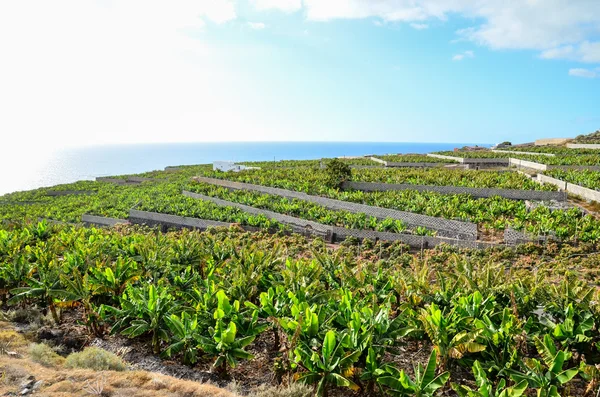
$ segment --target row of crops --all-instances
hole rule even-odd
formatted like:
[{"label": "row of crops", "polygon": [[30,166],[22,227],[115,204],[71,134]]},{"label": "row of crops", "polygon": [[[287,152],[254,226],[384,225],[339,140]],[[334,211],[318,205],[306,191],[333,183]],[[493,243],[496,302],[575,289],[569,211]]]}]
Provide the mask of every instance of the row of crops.
[{"label": "row of crops", "polygon": [[[0,220],[15,220],[47,218],[68,222],[79,222],[83,213],[116,218],[127,218],[131,208],[147,211],[276,229],[282,226],[264,217],[247,214],[240,209],[218,206],[210,202],[184,197],[180,192],[187,190],[330,225],[360,229],[399,232],[408,231],[403,223],[391,219],[381,220],[344,211],[333,211],[308,202],[246,192],[230,192],[190,181],[192,176],[201,175],[281,188],[358,203],[444,218],[478,223],[481,230],[492,235],[500,234],[509,227],[536,235],[553,235],[561,240],[580,241],[596,241],[600,236],[600,224],[598,220],[575,209],[554,211],[541,206],[530,212],[523,202],[497,197],[477,199],[465,194],[445,194],[407,190],[379,192],[341,191],[327,186],[327,175],[318,162],[306,167],[302,161],[298,167],[273,167],[228,174],[212,171],[210,166],[183,167],[175,172],[153,172],[142,175],[153,180],[127,186],[87,181],[46,189],[9,194],[0,198]],[[392,169],[380,168],[352,169],[352,179],[358,181],[396,183],[532,189],[554,189],[536,184],[522,175],[512,172],[483,172],[437,168],[431,169]],[[59,189],[94,191],[94,195],[49,197],[46,191]],[[431,235],[431,231],[418,229],[410,232]]]},{"label": "row of crops", "polygon": [[553,166],[600,166],[600,156],[597,152],[591,153],[581,153],[578,149],[568,153],[558,153],[553,157],[538,155],[527,155],[516,152],[512,153],[502,153],[483,150],[481,151],[450,151],[438,152],[435,154],[465,158],[513,158],[525,160]]},{"label": "row of crops", "polygon": [[600,379],[600,315],[598,285],[598,257],[594,246],[522,246],[517,250],[501,249],[470,251],[445,247],[413,255],[401,244],[366,242],[359,246],[349,241],[332,251],[320,240],[246,233],[231,229],[201,233],[188,231],[165,233],[128,227],[106,230],[28,223],[0,227],[0,285],[3,308],[37,308],[47,313],[58,324],[80,317],[90,336],[122,335],[146,345],[148,354],[155,354],[245,385],[267,382],[274,384],[300,382],[312,385],[316,396],[430,396],[453,393],[463,396],[579,396],[596,394]]},{"label": "row of crops", "polygon": [[[346,201],[399,210],[437,217],[473,222],[479,224],[482,230],[492,233],[501,232],[509,227],[536,235],[553,235],[560,240],[583,241],[597,241],[600,237],[600,222],[592,216],[584,214],[578,209],[552,211],[543,205],[529,211],[524,202],[496,197],[475,199],[466,194],[452,195],[428,192],[406,191],[367,192],[355,191],[343,191],[325,187],[325,174],[317,169],[299,167],[294,169],[284,170],[251,170],[233,174],[227,174],[211,171],[204,171],[204,176],[226,179],[241,182],[287,189]],[[371,169],[357,171],[367,176],[371,171],[384,173],[405,172],[405,170]],[[204,193],[206,188],[197,183],[192,182],[185,189]],[[250,205],[256,205],[256,201],[243,201]],[[236,201],[235,195],[231,195],[232,201]]]}]

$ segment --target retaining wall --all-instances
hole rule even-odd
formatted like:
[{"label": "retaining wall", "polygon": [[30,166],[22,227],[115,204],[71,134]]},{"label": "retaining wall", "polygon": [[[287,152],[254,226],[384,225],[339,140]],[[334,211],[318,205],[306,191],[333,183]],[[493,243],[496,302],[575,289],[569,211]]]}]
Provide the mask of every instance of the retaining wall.
[{"label": "retaining wall", "polygon": [[80,191],[70,190],[54,191],[50,190],[46,192],[46,196],[50,196],[54,197],[58,196],[77,195],[92,195],[98,193],[94,191]]},{"label": "retaining wall", "polygon": [[551,184],[558,187],[560,189],[564,191],[567,191],[567,183],[561,180],[547,176],[542,174],[538,174],[537,177],[537,181],[543,184]]},{"label": "retaining wall", "polygon": [[135,210],[131,209],[129,215],[129,222],[136,224],[143,224],[151,226],[161,225],[169,227],[184,228],[190,228],[204,230],[210,227],[229,227],[233,224],[231,223],[222,222],[174,215],[143,211]]},{"label": "retaining wall", "polygon": [[391,191],[414,190],[422,192],[434,192],[444,194],[468,194],[474,197],[485,198],[497,196],[515,200],[547,200],[566,201],[568,195],[563,192],[555,192],[513,189],[476,188],[453,186],[418,185],[404,184],[373,183],[361,182],[345,182],[342,186],[343,189],[348,189],[366,191]]},{"label": "retaining wall", "polygon": [[418,162],[390,162],[374,157],[369,157],[370,160],[377,162],[386,166],[386,167],[399,168],[407,167],[426,168],[441,167],[449,163]]},{"label": "retaining wall", "polygon": [[349,229],[335,226],[327,225],[312,221],[249,206],[246,205],[199,194],[187,191],[181,192],[185,196],[212,202],[218,205],[238,208],[248,213],[258,215],[262,215],[286,225],[290,226],[294,232],[299,232],[305,234],[314,234],[323,237],[332,242],[342,241],[351,236],[361,239],[381,240],[392,241],[400,241],[414,248],[430,248],[442,244],[447,244],[464,248],[488,248],[496,245],[492,243],[480,242],[469,240],[464,240],[406,234],[368,230]]},{"label": "retaining wall", "polygon": [[600,192],[596,190],[587,188],[579,185],[570,183],[554,178],[544,175],[538,173],[537,178],[538,182],[543,183],[549,183],[559,187],[567,192],[578,196],[591,201],[600,202]]},{"label": "retaining wall", "polygon": [[566,147],[572,149],[600,149],[600,144],[577,144],[573,143],[575,144],[567,144]]},{"label": "retaining wall", "polygon": [[591,201],[600,202],[600,192],[595,190],[583,187],[575,184],[567,183],[567,188],[566,190],[570,193]]},{"label": "retaining wall", "polygon": [[509,164],[510,166],[514,166],[522,168],[527,168],[536,170],[541,171],[546,171],[548,167],[547,165],[535,162],[518,159],[512,158],[509,159]]},{"label": "retaining wall", "polygon": [[506,245],[514,246],[516,245],[530,243],[542,243],[553,238],[550,236],[537,236],[533,237],[523,232],[518,231],[509,227],[505,230],[504,235],[504,241]]},{"label": "retaining wall", "polygon": [[538,155],[542,156],[555,157],[555,154],[551,153],[542,153],[532,152],[528,152],[501,150],[492,150],[492,152],[497,153],[503,153],[517,155],[517,154],[524,155]]},{"label": "retaining wall", "polygon": [[397,168],[413,167],[418,168],[427,168],[442,167],[445,165],[452,164],[450,163],[437,163],[417,162],[387,162],[387,163],[386,167]]},{"label": "retaining wall", "polygon": [[82,215],[82,221],[86,226],[90,225],[101,226],[106,226],[110,227],[114,226],[118,224],[128,224],[129,221],[121,219],[105,217],[97,216],[86,214]]},{"label": "retaining wall", "polygon": [[391,218],[403,221],[410,227],[422,226],[428,229],[437,231],[439,236],[454,238],[473,240],[477,240],[477,225],[473,223],[444,219],[402,211],[372,206],[311,195],[305,193],[276,188],[204,177],[195,177],[196,181],[238,190],[250,190],[275,195],[292,199],[298,199],[315,203],[334,210],[343,210],[355,213],[361,213],[381,219]]},{"label": "retaining wall", "polygon": [[442,159],[451,160],[460,163],[464,163],[464,159],[460,157],[449,156],[436,154],[430,153],[428,153],[427,156],[430,157]]},{"label": "retaining wall", "polygon": [[387,161],[371,156],[370,158],[369,156],[369,159],[375,162],[377,162],[386,166],[387,166]]}]

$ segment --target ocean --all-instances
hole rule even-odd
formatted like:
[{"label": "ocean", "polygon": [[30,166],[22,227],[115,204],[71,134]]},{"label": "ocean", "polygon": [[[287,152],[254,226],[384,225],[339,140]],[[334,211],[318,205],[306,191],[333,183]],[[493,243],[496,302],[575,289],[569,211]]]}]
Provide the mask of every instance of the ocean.
[{"label": "ocean", "polygon": [[[370,154],[405,153],[426,153],[434,151],[447,150],[473,144],[467,143],[418,143],[344,142],[223,142],[221,143],[190,143],[111,145],[41,151],[33,153],[14,151],[5,156],[4,168],[0,174],[0,195],[15,191],[27,190],[82,180],[92,180],[99,176],[104,176],[139,173],[176,165],[204,164],[220,160],[247,161],[320,159],[324,157],[353,156]],[[484,143],[479,146],[489,146]]]}]

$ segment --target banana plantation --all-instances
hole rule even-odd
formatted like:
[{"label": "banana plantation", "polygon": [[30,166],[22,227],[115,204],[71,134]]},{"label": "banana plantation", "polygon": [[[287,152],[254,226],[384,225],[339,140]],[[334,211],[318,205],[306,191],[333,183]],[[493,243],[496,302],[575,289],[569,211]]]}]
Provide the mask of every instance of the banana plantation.
[{"label": "banana plantation", "polygon": [[[43,313],[50,327],[76,329],[90,340],[115,341],[162,360],[163,366],[180,365],[210,376],[219,386],[234,382],[247,389],[260,384],[283,385],[302,383],[311,387],[315,396],[413,396],[518,397],[597,396],[600,392],[600,316],[599,267],[600,219],[576,205],[557,209],[542,205],[532,208],[524,202],[500,197],[475,198],[470,195],[407,191],[364,192],[341,189],[338,182],[351,181],[550,191],[556,188],[538,184],[525,175],[511,170],[477,171],[451,168],[407,169],[387,168],[367,158],[342,160],[336,175],[326,160],[247,163],[262,168],[233,173],[214,172],[210,166],[183,166],[139,175],[139,180],[120,176],[121,182],[89,181],[0,196],[0,308],[4,316],[29,309]],[[262,215],[254,215],[237,208],[183,196],[184,190],[324,224],[353,229],[435,236],[433,229],[413,228],[396,219],[382,219],[348,211],[335,210],[304,200],[245,190],[233,190],[193,180],[197,175],[284,189],[332,199],[477,224],[480,239],[491,243],[508,228],[550,238],[513,246],[492,243],[487,249],[463,249],[443,244],[431,249],[415,249],[398,241],[346,239],[341,245],[292,233],[288,226]],[[160,228],[126,223],[131,209],[229,223],[233,226],[200,230]],[[86,227],[80,223],[85,214],[121,219],[125,224],[107,228]],[[563,176],[596,186],[595,174],[569,173]],[[424,161],[424,156],[389,156],[387,160]]]}]

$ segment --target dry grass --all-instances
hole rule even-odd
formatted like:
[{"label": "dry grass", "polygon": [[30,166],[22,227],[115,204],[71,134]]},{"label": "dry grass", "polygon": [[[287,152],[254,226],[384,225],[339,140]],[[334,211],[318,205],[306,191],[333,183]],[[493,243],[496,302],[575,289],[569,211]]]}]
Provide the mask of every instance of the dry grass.
[{"label": "dry grass", "polygon": [[[0,396],[9,393],[19,393],[21,381],[33,375],[37,381],[42,380],[44,384],[35,395],[53,397],[66,397],[70,396],[83,397],[95,396],[118,397],[226,397],[240,397],[234,393],[213,386],[191,381],[186,381],[159,374],[142,371],[96,371],[88,369],[67,369],[62,366],[45,366],[33,361],[27,349],[29,343],[17,332],[13,330],[10,324],[0,322],[0,341],[10,341],[12,351],[16,351],[21,354],[22,358],[15,358],[5,355],[0,355]],[[44,348],[37,347],[42,352],[37,356],[44,357],[51,354]]]}]

